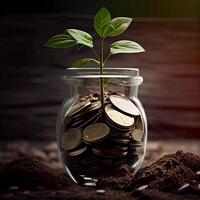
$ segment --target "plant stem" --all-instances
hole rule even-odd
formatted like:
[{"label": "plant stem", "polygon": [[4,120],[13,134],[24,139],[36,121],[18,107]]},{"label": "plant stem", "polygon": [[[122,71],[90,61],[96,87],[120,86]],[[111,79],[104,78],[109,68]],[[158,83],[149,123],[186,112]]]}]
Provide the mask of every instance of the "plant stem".
[{"label": "plant stem", "polygon": [[104,38],[102,38],[101,41],[101,48],[100,46],[101,50],[100,55],[101,53],[100,58],[100,70],[101,76],[103,74],[104,60]]},{"label": "plant stem", "polygon": [[[100,70],[100,74],[103,75],[104,59],[104,51],[103,53],[104,47],[104,38],[101,39],[101,43],[100,50],[101,48],[100,57],[100,65],[99,63]],[[103,79],[101,76],[100,81],[100,90],[101,106],[103,110],[104,108],[104,90]]]},{"label": "plant stem", "polygon": [[104,62],[104,66],[105,64],[112,54],[110,53],[106,58]]},{"label": "plant stem", "polygon": [[94,48],[91,48],[94,54],[97,58],[99,61],[100,59],[97,53]]}]

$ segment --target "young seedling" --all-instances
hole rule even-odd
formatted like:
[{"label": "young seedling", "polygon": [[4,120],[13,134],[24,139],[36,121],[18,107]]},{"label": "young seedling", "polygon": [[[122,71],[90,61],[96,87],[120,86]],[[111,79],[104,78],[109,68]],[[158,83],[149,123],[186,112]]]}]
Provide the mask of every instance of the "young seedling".
[{"label": "young seedling", "polygon": [[[103,6],[96,14],[94,18],[94,27],[96,32],[100,37],[100,52],[98,52],[94,49],[93,40],[90,34],[84,31],[76,29],[68,29],[64,31],[64,33],[59,34],[52,37],[45,43],[44,47],[57,48],[68,48],[73,47],[78,45],[85,46],[90,48],[94,54],[95,58],[83,58],[74,63],[72,67],[80,68],[86,65],[91,62],[95,62],[99,67],[100,74],[103,75],[103,71],[106,63],[110,56],[115,54],[124,53],[137,53],[145,51],[139,44],[133,41],[129,40],[120,40],[115,42],[110,45],[110,52],[105,58],[104,51],[104,40],[109,37],[114,37],[119,35],[123,33],[129,26],[132,21],[132,18],[124,17],[119,17],[111,19],[111,15],[109,11]],[[104,106],[104,86],[109,83],[107,79],[100,78],[100,86],[101,90],[100,91],[102,109]]]}]

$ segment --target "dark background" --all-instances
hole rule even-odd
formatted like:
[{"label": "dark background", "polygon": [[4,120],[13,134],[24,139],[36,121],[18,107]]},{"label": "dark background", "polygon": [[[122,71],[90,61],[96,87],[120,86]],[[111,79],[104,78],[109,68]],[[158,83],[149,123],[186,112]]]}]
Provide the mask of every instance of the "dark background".
[{"label": "dark background", "polygon": [[67,28],[78,28],[90,32],[98,40],[92,28],[92,19],[97,10],[103,5],[107,7],[113,16],[132,16],[134,20],[131,26],[120,38],[134,40],[142,45],[146,50],[145,54],[116,55],[108,61],[108,66],[119,67],[139,67],[141,74],[144,78],[144,83],[139,90],[139,97],[145,108],[149,123],[149,135],[150,139],[159,138],[200,138],[200,20],[200,0],[149,0],[99,1],[89,0],[85,1],[77,0],[70,1],[58,0],[24,0],[14,1],[10,0],[1,5],[0,32],[1,43],[0,48],[0,87],[1,91],[0,106],[0,140],[23,139],[44,140],[55,139],[55,133],[56,113],[58,108],[65,96],[65,86],[61,79],[65,72],[65,68],[79,58],[91,53],[86,49],[77,54],[75,49],[57,50],[44,48],[43,45],[50,36],[62,32]]},{"label": "dark background", "polygon": [[29,14],[42,13],[53,13],[64,12],[70,14],[74,13],[91,14],[95,14],[100,7],[105,6],[112,12],[113,16],[117,16],[120,15],[124,16],[141,17],[155,17],[162,18],[160,17],[171,18],[192,18],[199,19],[200,15],[199,10],[200,4],[199,0],[192,0],[188,1],[184,0],[127,0],[123,1],[117,0],[89,0],[85,1],[79,0],[70,1],[64,0],[22,0],[16,1],[10,0],[4,2],[1,6],[1,12],[5,14],[12,13],[25,13]]}]

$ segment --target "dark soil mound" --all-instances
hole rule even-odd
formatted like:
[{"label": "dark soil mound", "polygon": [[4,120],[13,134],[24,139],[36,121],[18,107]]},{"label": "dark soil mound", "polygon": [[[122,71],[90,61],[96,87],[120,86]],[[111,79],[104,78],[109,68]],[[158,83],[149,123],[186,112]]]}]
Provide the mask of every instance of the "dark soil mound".
[{"label": "dark soil mound", "polygon": [[130,187],[129,186],[129,191],[133,191],[136,188],[142,185],[148,185],[148,188],[166,192],[171,192],[173,193],[182,192],[178,189],[185,184],[190,184],[186,192],[193,193],[198,192],[198,186],[200,178],[196,171],[200,170],[200,157],[194,154],[190,153],[184,153],[181,151],[179,151],[174,154],[165,155],[158,160],[154,163],[140,170],[135,176]]},{"label": "dark soil mound", "polygon": [[[200,196],[200,176],[198,172],[200,169],[200,157],[191,153],[183,153],[182,151],[178,151],[177,153],[164,156],[154,163],[142,169],[134,176],[133,176],[129,167],[125,165],[120,167],[119,169],[108,176],[104,176],[100,177],[96,188],[81,187],[74,184],[67,176],[60,172],[52,169],[40,162],[34,159],[25,157],[14,160],[11,162],[0,168],[0,184],[3,196],[3,199],[21,200],[26,199],[41,199],[45,200],[58,199],[74,199],[78,200],[89,199],[91,200],[96,199],[106,200],[107,199],[130,199],[134,200],[137,199],[144,200],[142,199],[155,200],[193,200],[191,199],[197,200]],[[11,189],[15,185],[15,190]]]},{"label": "dark soil mound", "polygon": [[33,158],[27,157],[23,157],[14,160],[6,164],[1,168],[0,183],[1,190],[12,186],[16,186],[22,188],[32,190],[39,188],[52,189],[64,189],[68,188],[69,184],[71,184],[71,180],[70,180],[62,173],[58,171],[52,169],[48,167],[39,161]]}]

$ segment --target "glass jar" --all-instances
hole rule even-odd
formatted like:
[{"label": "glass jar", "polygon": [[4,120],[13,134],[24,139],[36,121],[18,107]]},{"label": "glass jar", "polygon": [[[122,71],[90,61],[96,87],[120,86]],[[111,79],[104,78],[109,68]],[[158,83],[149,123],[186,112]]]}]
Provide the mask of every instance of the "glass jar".
[{"label": "glass jar", "polygon": [[128,167],[135,173],[140,167],[145,156],[147,139],[147,121],[144,109],[138,98],[138,86],[143,82],[143,78],[139,74],[138,68],[105,68],[103,76],[99,74],[99,69],[95,68],[91,68],[79,69],[71,68],[67,70],[67,75],[63,77],[66,84],[66,97],[58,112],[56,129],[57,133],[57,139],[59,150],[59,155],[66,171],[73,181],[79,184],[88,185],[95,185],[99,176],[106,175],[116,170],[124,164]]}]

